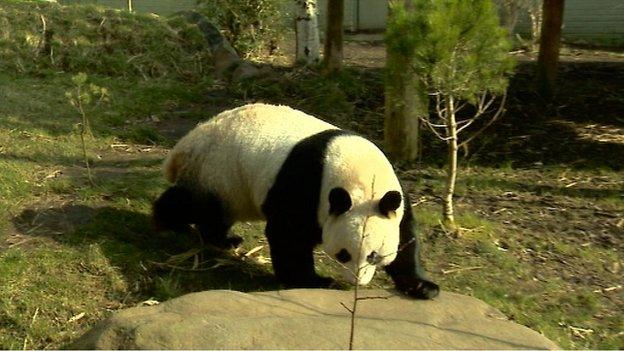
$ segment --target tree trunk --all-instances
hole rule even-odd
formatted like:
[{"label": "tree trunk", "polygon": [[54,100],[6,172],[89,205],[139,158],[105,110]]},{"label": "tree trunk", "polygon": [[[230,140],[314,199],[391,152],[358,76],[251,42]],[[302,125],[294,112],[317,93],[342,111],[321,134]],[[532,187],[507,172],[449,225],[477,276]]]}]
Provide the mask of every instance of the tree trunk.
[{"label": "tree trunk", "polygon": [[[399,53],[386,50],[386,74],[384,130],[384,142],[386,151],[393,160],[410,162],[415,160],[419,157],[420,149],[420,118],[428,116],[428,97],[426,89],[423,83],[412,70],[408,69],[411,59]],[[407,9],[413,11],[410,0],[405,0]],[[391,10],[388,16],[393,16]]]},{"label": "tree trunk", "polygon": [[308,65],[318,62],[319,58],[320,40],[319,38],[316,5],[316,0],[295,0],[296,4],[296,62],[300,62]]},{"label": "tree trunk", "polygon": [[558,63],[561,33],[563,21],[564,0],[544,0],[542,11],[543,19],[540,40],[540,47],[538,59],[537,85],[538,91],[544,98],[550,100],[555,96],[556,87],[557,67]]},{"label": "tree trunk", "polygon": [[513,39],[514,34],[514,30],[516,26],[519,12],[520,12],[520,6],[517,0],[501,0],[497,2],[501,9],[501,18],[503,25],[507,28],[510,38]]},{"label": "tree trunk", "polygon": [[529,6],[531,6],[528,10],[531,22],[532,34],[532,39],[531,50],[535,52],[541,35],[541,29],[543,17],[542,14],[542,5],[538,2]]},{"label": "tree trunk", "polygon": [[453,202],[454,189],[457,175],[457,162],[458,146],[457,125],[455,115],[455,106],[453,96],[444,96],[447,119],[447,136],[450,138],[447,140],[448,150],[448,161],[447,178],[443,203],[443,218],[444,224],[454,230],[455,226]]},{"label": "tree trunk", "polygon": [[127,7],[128,11],[132,12],[133,11],[133,7],[132,0],[127,0]]},{"label": "tree trunk", "polygon": [[327,23],[324,41],[324,69],[327,74],[332,74],[337,72],[341,69],[343,57],[343,29],[344,7],[344,0],[328,0],[327,5]]}]

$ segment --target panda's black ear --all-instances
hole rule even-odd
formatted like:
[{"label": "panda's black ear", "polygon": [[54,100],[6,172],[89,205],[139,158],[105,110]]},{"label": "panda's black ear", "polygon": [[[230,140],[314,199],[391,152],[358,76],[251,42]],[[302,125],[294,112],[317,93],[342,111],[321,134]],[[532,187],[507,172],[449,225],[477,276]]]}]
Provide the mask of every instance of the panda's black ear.
[{"label": "panda's black ear", "polygon": [[388,191],[382,198],[379,203],[379,212],[385,216],[388,216],[391,211],[396,211],[400,207],[401,203],[401,196],[400,192],[396,191]]},{"label": "panda's black ear", "polygon": [[329,194],[329,201],[330,207],[329,212],[333,215],[340,215],[348,211],[352,207],[352,202],[349,194],[344,188],[340,187],[336,187],[331,190]]}]

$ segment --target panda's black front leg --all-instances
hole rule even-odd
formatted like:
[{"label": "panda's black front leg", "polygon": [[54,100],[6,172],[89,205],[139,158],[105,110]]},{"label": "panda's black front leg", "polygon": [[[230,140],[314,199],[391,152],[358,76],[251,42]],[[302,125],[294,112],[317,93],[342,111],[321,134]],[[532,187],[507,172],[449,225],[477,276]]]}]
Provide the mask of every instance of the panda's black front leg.
[{"label": "panda's black front leg", "polygon": [[281,223],[281,221],[273,221],[269,220],[266,225],[265,232],[269,243],[273,268],[278,281],[291,288],[322,288],[329,287],[333,281],[331,278],[322,277],[316,274],[314,266],[314,259],[313,254],[314,244],[302,234],[296,229],[286,223]]},{"label": "panda's black front leg", "polygon": [[385,267],[386,272],[389,274],[395,283],[396,289],[409,296],[420,299],[430,299],[436,297],[439,293],[439,286],[425,277],[420,260],[418,239],[416,235],[416,226],[412,211],[407,196],[404,196],[405,201],[405,209],[403,218],[400,224],[400,240],[399,249],[396,259],[389,265]]}]

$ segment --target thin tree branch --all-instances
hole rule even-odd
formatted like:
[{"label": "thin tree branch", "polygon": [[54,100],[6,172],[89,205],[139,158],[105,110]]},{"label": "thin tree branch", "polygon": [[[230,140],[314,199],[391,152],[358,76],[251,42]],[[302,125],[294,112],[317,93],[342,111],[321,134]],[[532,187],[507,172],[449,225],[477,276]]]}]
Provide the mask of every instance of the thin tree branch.
[{"label": "thin tree branch", "polygon": [[507,91],[505,91],[501,99],[501,101],[499,107],[492,118],[481,128],[466,140],[462,142],[457,146],[459,147],[463,147],[474,139],[478,136],[499,118],[505,110],[504,106],[505,106],[507,95]]},{"label": "thin tree branch", "polygon": [[432,132],[437,137],[442,140],[445,141],[449,140],[449,138],[441,134],[433,127],[431,122],[427,119],[422,117],[419,117],[419,118]]}]

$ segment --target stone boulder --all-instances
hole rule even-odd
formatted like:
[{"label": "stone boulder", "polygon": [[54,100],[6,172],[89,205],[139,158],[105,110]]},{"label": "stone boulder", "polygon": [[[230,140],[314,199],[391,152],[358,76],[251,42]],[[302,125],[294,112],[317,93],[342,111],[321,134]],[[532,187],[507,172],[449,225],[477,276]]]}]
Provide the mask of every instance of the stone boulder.
[{"label": "stone boulder", "polygon": [[[344,349],[349,347],[350,314],[341,304],[351,306],[353,295],[352,291],[310,289],[247,293],[222,290],[193,293],[154,306],[130,308],[116,313],[67,347],[77,349]],[[360,296],[376,298],[358,301],[354,348],[362,349],[558,349],[557,345],[535,331],[507,320],[499,311],[475,298],[443,291],[436,300],[426,301],[408,299],[385,290],[361,290]]]}]

